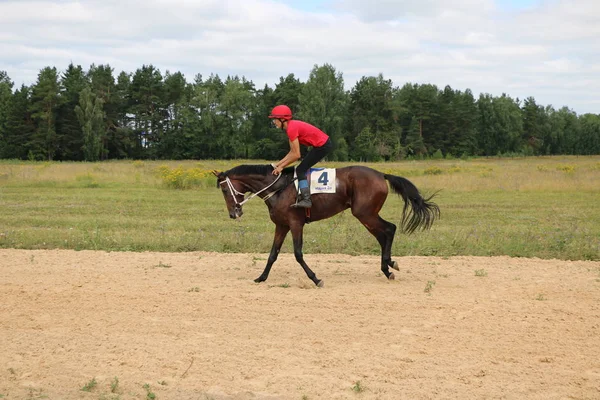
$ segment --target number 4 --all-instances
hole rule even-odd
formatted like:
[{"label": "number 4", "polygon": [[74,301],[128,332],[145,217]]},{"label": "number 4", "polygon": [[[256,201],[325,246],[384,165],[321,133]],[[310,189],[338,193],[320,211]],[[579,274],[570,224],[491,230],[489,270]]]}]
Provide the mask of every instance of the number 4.
[{"label": "number 4", "polygon": [[317,182],[323,185],[328,185],[329,180],[328,177],[328,172],[323,172],[318,179]]}]

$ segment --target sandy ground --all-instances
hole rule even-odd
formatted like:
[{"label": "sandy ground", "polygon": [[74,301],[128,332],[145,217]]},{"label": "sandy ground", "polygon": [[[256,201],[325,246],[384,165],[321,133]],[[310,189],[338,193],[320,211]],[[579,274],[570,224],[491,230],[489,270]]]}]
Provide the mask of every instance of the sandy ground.
[{"label": "sandy ground", "polygon": [[[5,399],[361,399],[600,399],[600,263],[528,259],[460,257],[446,259],[431,257],[399,257],[400,270],[395,281],[387,281],[380,272],[376,256],[306,255],[306,260],[326,285],[321,290],[314,287],[290,254],[282,254],[266,283],[256,284],[251,280],[259,275],[267,257],[262,254],[166,253],[127,253],[0,250],[0,398]],[[94,378],[96,385],[88,392],[80,390]],[[475,270],[485,270],[488,276],[476,276]]]}]

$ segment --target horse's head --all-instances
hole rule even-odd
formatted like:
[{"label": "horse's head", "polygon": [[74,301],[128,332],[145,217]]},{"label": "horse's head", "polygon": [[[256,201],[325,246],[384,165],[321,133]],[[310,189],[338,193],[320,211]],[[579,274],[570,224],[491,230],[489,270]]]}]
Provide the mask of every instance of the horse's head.
[{"label": "horse's head", "polygon": [[240,182],[227,176],[225,172],[221,172],[213,171],[213,173],[217,179],[217,187],[221,189],[226,203],[230,218],[237,219],[243,215],[242,204],[244,200],[244,195],[242,186]]},{"label": "horse's head", "polygon": [[[227,205],[230,217],[233,219],[241,217],[243,213],[242,209],[242,205],[249,200],[261,194],[269,196],[269,192],[264,191],[269,190],[274,193],[282,188],[280,184],[279,188],[272,186],[279,181],[280,176],[273,175],[273,165],[241,165],[224,172],[212,171],[217,178],[217,186],[221,189]],[[286,179],[280,181],[282,184],[288,181],[291,175],[292,168],[286,170]],[[254,193],[246,198],[245,198],[247,192]]]}]

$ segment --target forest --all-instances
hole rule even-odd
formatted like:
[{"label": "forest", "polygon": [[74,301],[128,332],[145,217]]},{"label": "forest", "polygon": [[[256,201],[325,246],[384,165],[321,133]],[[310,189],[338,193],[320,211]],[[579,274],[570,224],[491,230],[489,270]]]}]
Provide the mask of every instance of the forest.
[{"label": "forest", "polygon": [[518,99],[506,94],[499,96],[483,93],[476,97],[470,89],[442,88],[432,84],[405,83],[400,87],[382,76],[364,76],[349,90],[345,89],[343,74],[330,64],[314,65],[305,83],[290,73],[273,86],[258,87],[245,77],[211,75],[207,77],[197,74],[190,83],[181,72],[162,72],[153,65],[143,65],[133,73],[123,71],[117,74],[110,65],[91,65],[87,71],[79,65],[70,64],[64,71],[48,66],[41,69],[34,84],[16,87],[6,72],[0,70],[0,159],[90,161],[117,159],[278,159],[288,151],[287,136],[273,126],[267,116],[274,105],[283,104],[290,106],[296,118],[311,123],[326,132],[335,143],[335,152],[328,158],[333,161],[388,161],[429,158],[459,158],[479,156],[582,155],[600,154],[600,114],[579,114],[565,106],[559,109],[535,103],[535,98]]}]

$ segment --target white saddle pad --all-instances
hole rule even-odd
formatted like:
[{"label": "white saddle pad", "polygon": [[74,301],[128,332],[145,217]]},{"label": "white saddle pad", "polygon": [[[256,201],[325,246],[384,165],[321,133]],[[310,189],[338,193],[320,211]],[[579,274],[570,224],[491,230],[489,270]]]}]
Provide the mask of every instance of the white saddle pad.
[{"label": "white saddle pad", "polygon": [[[310,168],[310,194],[327,193],[336,193],[336,169],[332,168]],[[295,184],[297,190],[298,188],[298,182],[296,179]],[[296,177],[296,172],[294,172],[294,176]]]}]

